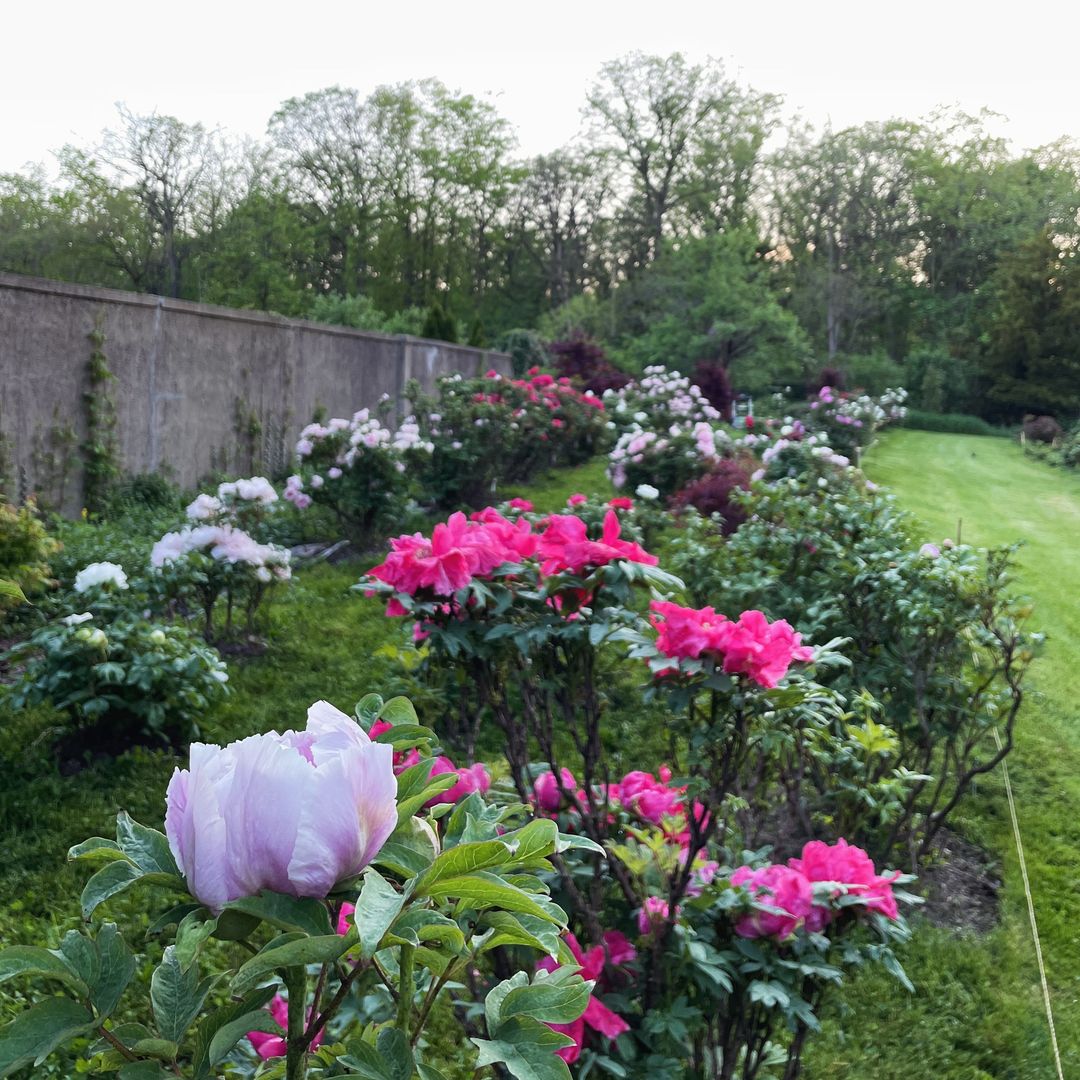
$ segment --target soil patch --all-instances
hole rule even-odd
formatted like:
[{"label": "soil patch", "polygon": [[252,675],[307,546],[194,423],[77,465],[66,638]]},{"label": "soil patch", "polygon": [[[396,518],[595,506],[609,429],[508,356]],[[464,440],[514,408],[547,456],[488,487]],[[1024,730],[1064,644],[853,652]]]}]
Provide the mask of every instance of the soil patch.
[{"label": "soil patch", "polygon": [[968,931],[981,934],[989,932],[999,921],[1001,879],[998,861],[988,852],[953,832],[943,828],[934,845],[933,856],[920,871],[918,886],[927,900],[920,913],[933,925],[959,932]]}]

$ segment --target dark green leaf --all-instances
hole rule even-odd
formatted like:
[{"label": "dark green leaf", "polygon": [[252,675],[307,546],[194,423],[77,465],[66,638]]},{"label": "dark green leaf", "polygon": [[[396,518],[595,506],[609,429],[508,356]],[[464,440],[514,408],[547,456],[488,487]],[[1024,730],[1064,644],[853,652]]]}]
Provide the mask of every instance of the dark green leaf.
[{"label": "dark green leaf", "polygon": [[376,1049],[383,1059],[392,1080],[412,1080],[415,1069],[413,1052],[406,1036],[401,1030],[395,1027],[387,1027],[379,1031],[376,1040]]},{"label": "dark green leaf", "polygon": [[166,836],[135,821],[124,810],[117,815],[117,842],[121,850],[145,873],[157,873],[181,876],[172,854]]},{"label": "dark green leaf", "polygon": [[290,931],[299,931],[312,936],[323,936],[332,932],[328,910],[324,902],[309,898],[297,898],[265,890],[256,897],[249,897],[230,902],[224,910],[241,912],[267,922],[281,930]]},{"label": "dark green leaf", "polygon": [[273,943],[246,962],[234,976],[231,986],[235,993],[244,993],[268,974],[276,970],[315,963],[324,963],[335,960],[357,942],[355,931],[342,937],[336,934],[320,937],[304,937],[281,944]]},{"label": "dark green leaf", "polygon": [[219,1064],[248,1032],[255,1031],[284,1036],[285,1032],[266,1009],[261,1008],[246,1013],[222,1025],[214,1034],[209,1045],[208,1060],[210,1067]]},{"label": "dark green leaf", "polygon": [[39,1002],[0,1029],[0,1077],[8,1076],[27,1064],[38,1064],[60,1045],[90,1031],[92,1027],[92,1016],[84,1007],[66,998],[52,997]]},{"label": "dark green leaf", "polygon": [[95,909],[107,899],[125,890],[143,875],[142,871],[130,862],[111,862],[98,871],[87,881],[80,898],[83,919],[89,919]]},{"label": "dark green leaf", "polygon": [[479,1051],[477,1066],[481,1066],[503,1063],[516,1080],[570,1080],[570,1072],[566,1064],[556,1053],[560,1049],[573,1045],[573,1040],[537,1021],[516,1016],[502,1024],[494,1040],[471,1039]]},{"label": "dark green leaf", "polygon": [[215,980],[211,978],[199,981],[197,966],[193,965],[185,971],[181,966],[174,946],[167,946],[161,963],[155,970],[151,979],[151,1002],[156,1025],[161,1036],[175,1042],[180,1042],[184,1034],[203,1006],[207,995]]},{"label": "dark green leaf", "polygon": [[89,990],[84,981],[79,977],[62,957],[51,951],[40,947],[30,946],[13,946],[0,951],[0,984],[14,977],[24,975],[40,978],[54,979],[63,982],[79,997],[88,997]]},{"label": "dark green leaf", "polygon": [[568,1024],[575,1020],[584,1012],[591,995],[591,986],[579,977],[564,980],[542,979],[537,977],[531,985],[513,989],[502,1002],[501,1015],[504,1022],[512,1016],[528,1016],[548,1024]]}]

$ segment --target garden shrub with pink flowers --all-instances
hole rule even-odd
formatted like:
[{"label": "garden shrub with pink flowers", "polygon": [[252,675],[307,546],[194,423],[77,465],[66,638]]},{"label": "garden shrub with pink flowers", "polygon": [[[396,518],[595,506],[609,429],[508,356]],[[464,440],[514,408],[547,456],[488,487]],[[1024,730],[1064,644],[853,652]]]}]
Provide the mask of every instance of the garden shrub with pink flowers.
[{"label": "garden shrub with pink flowers", "polygon": [[[487,723],[498,728],[516,795],[595,847],[556,855],[550,888],[572,917],[578,961],[597,973],[605,1000],[568,1029],[576,1040],[566,1059],[651,1075],[680,1075],[688,1067],[713,1077],[756,1076],[776,1059],[794,1077],[823,993],[850,965],[876,960],[904,979],[891,947],[908,933],[897,908],[899,874],[878,874],[864,851],[837,841],[824,854],[810,829],[796,845],[796,862],[769,863],[760,851],[781,827],[790,839],[811,821],[803,774],[849,747],[851,717],[872,707],[866,699],[853,704],[799,670],[809,662],[826,672],[844,661],[829,644],[811,650],[788,623],[749,609],[734,619],[707,608],[688,608],[664,597],[685,592],[681,581],[657,567],[658,559],[625,535],[615,507],[593,526],[573,512],[542,516],[521,508],[488,508],[469,517],[458,513],[431,533],[395,538],[388,559],[372,569],[360,588],[387,596],[387,615],[410,619],[434,673],[458,670],[457,697],[444,719],[448,736],[471,761]],[[670,746],[669,761],[655,771],[612,777],[605,737],[605,677],[613,653],[640,672],[645,698],[660,705]],[[827,866],[844,867],[841,877],[822,877]]]}]

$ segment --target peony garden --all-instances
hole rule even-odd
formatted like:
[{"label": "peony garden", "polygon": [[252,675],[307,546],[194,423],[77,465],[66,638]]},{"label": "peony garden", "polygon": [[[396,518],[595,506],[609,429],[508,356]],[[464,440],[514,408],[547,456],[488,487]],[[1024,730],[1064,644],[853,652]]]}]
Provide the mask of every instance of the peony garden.
[{"label": "peony garden", "polygon": [[[765,399],[736,422],[687,376],[660,366],[583,377],[558,366],[440,380],[437,390],[305,425],[287,476],[218,477],[195,493],[139,477],[120,485],[107,513],[70,523],[27,506],[0,507],[5,652],[0,660],[0,809],[5,841],[0,938],[0,1075],[405,1080],[619,1078],[973,1077],[1050,1075],[1026,921],[1016,899],[977,901],[1006,853],[1000,770],[1039,711],[1029,706],[1044,635],[1016,575],[1022,555],[1009,528],[985,547],[965,541],[984,505],[958,529],[937,497],[966,464],[939,448],[926,476],[911,468],[920,432],[904,431],[905,391],[870,396],[826,384]],[[1054,476],[1004,440],[969,438],[966,444]],[[1014,1073],[991,1071],[1009,1044],[1036,1047]],[[929,503],[932,534],[890,489]]]}]

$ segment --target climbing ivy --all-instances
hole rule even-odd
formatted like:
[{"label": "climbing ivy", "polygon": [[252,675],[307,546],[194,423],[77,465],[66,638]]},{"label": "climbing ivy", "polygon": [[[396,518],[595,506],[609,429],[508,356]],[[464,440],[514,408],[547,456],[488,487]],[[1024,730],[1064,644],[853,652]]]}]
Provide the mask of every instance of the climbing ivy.
[{"label": "climbing ivy", "polygon": [[110,490],[120,474],[116,441],[116,413],[115,402],[109,391],[115,376],[110,369],[103,348],[106,340],[103,313],[99,313],[88,336],[93,348],[87,366],[88,386],[83,395],[86,421],[86,437],[80,447],[83,459],[84,475],[84,506],[91,513],[100,512],[104,507]]}]

